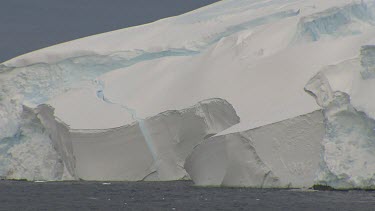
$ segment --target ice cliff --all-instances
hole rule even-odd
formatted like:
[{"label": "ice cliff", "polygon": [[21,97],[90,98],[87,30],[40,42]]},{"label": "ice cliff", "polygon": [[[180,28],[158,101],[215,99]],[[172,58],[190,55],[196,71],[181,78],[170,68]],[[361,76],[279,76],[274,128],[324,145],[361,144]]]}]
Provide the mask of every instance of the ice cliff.
[{"label": "ice cliff", "polygon": [[374,146],[375,128],[373,100],[372,92],[368,92],[374,84],[371,74],[372,65],[371,64],[373,49],[372,45],[364,45],[361,50],[359,57],[326,67],[310,80],[305,89],[316,98],[317,103],[323,108],[325,133],[322,143],[322,159],[317,177],[317,182],[321,184],[328,185],[338,188],[373,188],[375,184],[374,181],[374,173],[375,167],[373,163],[375,156],[373,152]]},{"label": "ice cliff", "polygon": [[198,145],[187,160],[186,167],[192,179],[199,185],[267,187],[309,187],[314,184],[315,172],[318,166],[320,158],[320,143],[324,135],[323,124],[323,116],[321,111],[315,111],[315,112],[257,128],[251,129],[246,131],[222,135],[217,135]]},{"label": "ice cliff", "polygon": [[[211,99],[200,102],[194,106],[178,111],[167,111],[146,119],[142,123],[138,120],[131,124],[115,128],[91,130],[87,129],[72,129],[62,121],[55,117],[53,107],[43,104],[34,109],[24,107],[22,114],[23,122],[20,128],[20,134],[11,141],[23,143],[8,150],[9,155],[6,160],[10,163],[3,166],[6,178],[37,180],[55,180],[68,179],[132,181],[147,180],[174,180],[190,178],[184,168],[185,159],[196,145],[205,139],[239,122],[239,118],[231,105],[224,100],[218,99]],[[144,135],[147,130],[148,136]],[[143,132],[141,127],[145,127]]]},{"label": "ice cliff", "polygon": [[33,180],[58,180],[73,179],[96,180],[165,180],[192,179],[197,185],[266,187],[310,187],[316,183],[339,188],[374,188],[374,147],[375,91],[375,49],[373,41],[375,34],[374,2],[354,0],[279,0],[271,1],[249,0],[224,0],[215,4],[178,16],[143,25],[97,35],[53,46],[14,58],[0,65],[0,177]]}]

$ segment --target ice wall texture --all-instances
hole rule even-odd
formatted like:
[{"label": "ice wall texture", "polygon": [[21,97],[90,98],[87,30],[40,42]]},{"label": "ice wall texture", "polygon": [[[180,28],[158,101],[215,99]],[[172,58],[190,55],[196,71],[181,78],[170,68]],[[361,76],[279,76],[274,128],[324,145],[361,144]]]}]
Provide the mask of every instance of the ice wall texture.
[{"label": "ice wall texture", "polygon": [[366,45],[361,47],[361,65],[362,67],[360,71],[363,78],[374,78],[375,76],[375,59],[374,61],[375,53],[375,46],[371,45]]},{"label": "ice wall texture", "polygon": [[[67,126],[57,121],[53,114],[53,108],[43,105],[39,107],[38,115],[43,121],[46,129],[57,146],[58,153],[62,158],[70,174],[77,178],[88,180],[118,180],[122,181],[159,180],[176,180],[189,178],[184,168],[185,160],[195,146],[209,137],[239,122],[239,118],[230,104],[223,99],[211,99],[200,102],[192,107],[177,111],[167,111],[146,119],[141,124],[139,121],[116,128],[97,130],[72,130]],[[147,131],[149,137],[146,137],[143,130]]]},{"label": "ice wall texture", "polygon": [[186,168],[194,182],[199,185],[232,186],[254,187],[263,188],[278,187],[282,188],[293,187],[311,187],[314,183],[315,174],[319,164],[320,158],[320,145],[324,134],[323,119],[322,111],[315,111],[315,112],[279,122],[245,131],[236,133],[214,136],[197,146],[186,162]]},{"label": "ice wall texture", "polygon": [[21,116],[22,120],[19,124],[19,127],[14,137],[2,139],[1,146],[2,144],[1,171],[2,177],[7,178],[37,180],[44,180],[48,179],[53,180],[59,180],[63,179],[64,171],[64,165],[63,161],[55,150],[54,146],[49,137],[49,136],[40,120],[34,112],[30,109],[24,108]]},{"label": "ice wall texture", "polygon": [[[22,178],[31,179],[60,180],[62,176],[55,176],[41,175],[40,170],[31,169],[29,173],[14,173],[22,170],[12,170],[10,165],[19,165],[18,169],[25,169],[25,172],[34,165],[44,171],[55,171],[54,169],[39,163],[49,159],[40,158],[30,159],[29,164],[23,164],[27,158],[15,158],[20,160],[17,164],[6,161],[8,156],[17,157],[16,152],[9,149],[15,144],[24,144],[18,147],[37,144],[42,145],[42,143],[31,143],[36,139],[42,139],[33,137],[43,134],[45,129],[42,125],[35,128],[30,122],[27,115],[24,115],[25,105],[32,107],[39,105],[58,95],[80,86],[86,83],[90,84],[98,76],[106,72],[122,67],[126,67],[132,65],[141,61],[150,60],[166,56],[180,56],[193,54],[196,52],[190,51],[171,50],[154,53],[149,53],[140,51],[132,52],[120,52],[104,56],[96,55],[91,55],[74,58],[70,58],[54,64],[47,64],[43,63],[17,68],[11,68],[4,66],[0,66],[0,112],[1,116],[0,125],[0,137],[4,150],[4,156],[2,176],[9,178]],[[23,149],[28,152],[22,152],[31,158],[34,156],[41,156],[46,153],[55,153],[55,148],[45,149],[45,153],[36,154],[37,148],[33,149]],[[51,145],[51,140],[47,137],[45,138],[46,145]],[[57,155],[43,155],[58,160]],[[60,142],[59,147],[65,147]],[[56,150],[60,150],[61,148],[55,146]]]},{"label": "ice wall texture", "polygon": [[317,41],[327,36],[344,36],[363,32],[361,25],[365,24],[374,25],[374,15],[372,9],[365,4],[351,3],[353,4],[346,5],[342,7],[335,7],[331,8],[319,13],[313,14],[309,16],[303,17],[298,24],[298,28],[297,39],[304,39],[304,41]]},{"label": "ice wall texture", "polygon": [[373,50],[372,46],[365,46],[361,49],[361,53],[358,58],[346,61],[336,65],[332,65],[325,68],[309,81],[305,89],[315,97],[318,104],[323,108],[325,133],[322,143],[323,148],[321,153],[322,158],[316,181],[317,183],[331,186],[337,188],[374,188],[374,178],[375,166],[373,165],[375,158],[374,150],[375,138],[375,122],[373,118],[373,112],[372,93],[368,91],[374,86],[374,82],[369,71],[371,64]]},{"label": "ice wall texture", "polygon": [[[372,161],[371,145],[375,103],[371,102],[373,85],[373,47],[371,41],[375,35],[373,1],[331,0],[280,0],[274,1],[226,0],[193,12],[145,25],[98,35],[54,46],[15,58],[0,65],[0,142],[1,146],[0,173],[3,177],[54,180],[68,179],[107,180],[167,180],[192,178],[199,185],[245,186],[258,187],[308,187],[317,182],[337,187],[371,187]],[[309,80],[306,90],[316,96],[316,101],[303,88]],[[350,121],[355,121],[355,128]]]}]

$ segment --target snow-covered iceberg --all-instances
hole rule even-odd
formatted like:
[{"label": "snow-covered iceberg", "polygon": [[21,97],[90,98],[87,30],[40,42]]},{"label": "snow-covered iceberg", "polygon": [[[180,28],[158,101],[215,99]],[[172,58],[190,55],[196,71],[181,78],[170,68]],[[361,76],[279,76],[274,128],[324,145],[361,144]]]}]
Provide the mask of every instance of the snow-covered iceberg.
[{"label": "snow-covered iceberg", "polygon": [[143,25],[97,35],[53,46],[14,58],[0,65],[0,176],[7,178],[17,178],[53,180],[72,179],[99,180],[170,180],[191,178],[198,185],[211,185],[265,187],[309,187],[315,184],[326,184],[337,188],[374,187],[373,151],[375,106],[373,95],[375,68],[375,52],[372,40],[375,35],[374,1],[346,0],[283,0],[271,1],[249,0],[224,0],[212,5],[178,16]]}]

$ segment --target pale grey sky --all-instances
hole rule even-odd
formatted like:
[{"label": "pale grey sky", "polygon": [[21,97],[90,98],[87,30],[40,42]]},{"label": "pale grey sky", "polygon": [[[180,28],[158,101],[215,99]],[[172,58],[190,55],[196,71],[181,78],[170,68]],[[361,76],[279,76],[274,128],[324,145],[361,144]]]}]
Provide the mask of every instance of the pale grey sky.
[{"label": "pale grey sky", "polygon": [[218,0],[1,0],[0,13],[0,63],[16,56],[38,49],[55,44],[90,35],[150,22],[166,17],[181,14],[194,9],[216,2]]}]

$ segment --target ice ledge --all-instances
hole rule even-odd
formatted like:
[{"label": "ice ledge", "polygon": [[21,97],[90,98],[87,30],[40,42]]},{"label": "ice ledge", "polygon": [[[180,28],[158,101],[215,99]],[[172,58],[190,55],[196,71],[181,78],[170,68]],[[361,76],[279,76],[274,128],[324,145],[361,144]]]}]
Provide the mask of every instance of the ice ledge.
[{"label": "ice ledge", "polygon": [[[191,107],[181,110],[167,111],[144,120],[144,124],[153,140],[153,149],[148,148],[138,122],[120,127],[101,130],[72,130],[66,125],[59,122],[53,115],[53,110],[52,106],[42,105],[38,107],[38,116],[50,134],[52,141],[56,143],[57,149],[67,167],[75,178],[80,178],[86,180],[115,180],[128,181],[151,180],[173,180],[184,179],[189,177],[184,168],[185,159],[191,152],[194,147],[206,138],[223,130],[239,122],[239,118],[234,109],[229,103],[221,99],[211,99],[202,101]],[[156,160],[152,155],[150,150],[154,150]]]},{"label": "ice ledge", "polygon": [[320,144],[324,134],[323,116],[321,111],[319,110],[311,113],[282,121],[257,128],[235,133],[215,136],[203,142],[195,148],[192,154],[188,157],[185,167],[193,181],[198,185],[231,186],[262,187],[260,188],[281,187],[311,187],[314,183],[315,173],[319,166],[320,156]]}]

